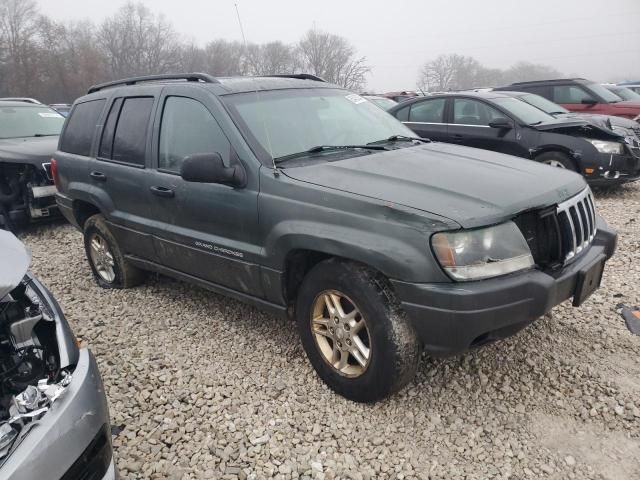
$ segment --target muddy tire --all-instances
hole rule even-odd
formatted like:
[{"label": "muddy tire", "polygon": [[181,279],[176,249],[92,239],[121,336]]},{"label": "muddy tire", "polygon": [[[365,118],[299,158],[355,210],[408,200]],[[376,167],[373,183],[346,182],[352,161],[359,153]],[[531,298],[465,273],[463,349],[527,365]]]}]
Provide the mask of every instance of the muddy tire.
[{"label": "muddy tire", "polygon": [[576,172],[578,171],[577,167],[574,161],[567,155],[561,152],[556,151],[552,151],[543,153],[536,157],[536,159],[538,162],[546,164],[553,167],[561,168]]},{"label": "muddy tire", "polygon": [[108,289],[119,289],[130,288],[140,284],[144,280],[145,272],[130,264],[124,257],[115,239],[109,230],[102,214],[96,214],[87,219],[84,228],[84,245],[87,258],[95,279],[100,287]]},{"label": "muddy tire", "polygon": [[317,265],[306,275],[300,288],[296,304],[296,318],[303,346],[311,363],[322,380],[337,393],[355,402],[375,402],[399,390],[414,378],[420,354],[420,346],[413,328],[400,308],[386,279],[379,274],[363,266],[354,263],[331,259]]}]

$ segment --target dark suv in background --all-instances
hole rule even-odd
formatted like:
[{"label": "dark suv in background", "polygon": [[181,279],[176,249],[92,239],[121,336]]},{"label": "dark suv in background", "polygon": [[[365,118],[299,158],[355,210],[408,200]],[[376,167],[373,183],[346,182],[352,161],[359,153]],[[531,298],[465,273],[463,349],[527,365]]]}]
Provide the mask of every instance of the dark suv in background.
[{"label": "dark suv in background", "polygon": [[321,378],[335,391],[355,401],[376,401],[412,380],[422,348],[434,354],[453,354],[515,333],[569,297],[579,306],[599,285],[606,260],[614,253],[616,235],[596,213],[591,192],[580,175],[497,153],[416,139],[408,128],[364,98],[309,75],[251,78],[215,78],[202,73],[128,79],[95,87],[75,102],[54,158],[58,205],[68,220],[83,231],[87,258],[98,284],[106,288],[132,288],[149,270],[185,280],[285,316],[295,316],[305,352]]},{"label": "dark suv in background", "polygon": [[545,80],[514,83],[504,87],[495,88],[494,90],[523,91],[537,94],[563,106],[573,112],[593,113],[625,117],[631,119],[637,119],[640,115],[640,101],[632,101],[624,100],[599,83],[580,78]]}]

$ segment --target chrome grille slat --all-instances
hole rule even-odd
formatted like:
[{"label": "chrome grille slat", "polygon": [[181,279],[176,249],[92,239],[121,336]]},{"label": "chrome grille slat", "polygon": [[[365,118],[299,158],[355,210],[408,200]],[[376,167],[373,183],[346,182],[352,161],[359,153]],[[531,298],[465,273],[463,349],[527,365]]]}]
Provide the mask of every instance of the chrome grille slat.
[{"label": "chrome grille slat", "polygon": [[589,187],[573,197],[558,205],[556,213],[559,219],[564,217],[567,221],[560,221],[561,229],[565,229],[563,237],[568,244],[562,246],[564,256],[563,260],[565,264],[571,261],[588,247],[594,239],[596,232],[596,224],[595,205]]}]

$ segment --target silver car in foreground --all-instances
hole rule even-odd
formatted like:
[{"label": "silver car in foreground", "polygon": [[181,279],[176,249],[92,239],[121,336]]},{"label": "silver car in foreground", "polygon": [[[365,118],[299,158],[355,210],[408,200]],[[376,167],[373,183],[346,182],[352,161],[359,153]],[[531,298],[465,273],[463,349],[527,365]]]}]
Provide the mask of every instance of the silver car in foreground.
[{"label": "silver car in foreground", "polygon": [[112,450],[108,407],[103,385],[94,357],[88,349],[78,347],[76,340],[59,306],[48,290],[29,273],[30,255],[21,242],[11,233],[0,230],[0,478],[14,480],[56,479],[65,480],[77,479],[96,480],[117,478]]}]

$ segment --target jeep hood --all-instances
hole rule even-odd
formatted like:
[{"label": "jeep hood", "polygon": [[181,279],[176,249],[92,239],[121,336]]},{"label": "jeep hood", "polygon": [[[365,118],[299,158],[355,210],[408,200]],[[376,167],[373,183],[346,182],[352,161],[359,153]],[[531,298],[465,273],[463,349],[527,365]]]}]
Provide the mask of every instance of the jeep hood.
[{"label": "jeep hood", "polygon": [[29,253],[25,247],[12,233],[0,229],[0,299],[3,298],[19,284],[27,272],[31,258]]},{"label": "jeep hood", "polygon": [[56,151],[58,142],[58,136],[49,136],[45,137],[33,137],[5,139],[0,139],[0,162],[14,163],[33,164],[41,169],[42,163],[49,162],[54,152]]},{"label": "jeep hood", "polygon": [[584,179],[578,174],[516,157],[473,148],[437,142],[308,166],[284,169],[284,173],[291,178],[308,183],[364,196],[390,203],[402,205],[448,218],[465,228],[484,226],[505,221],[524,211],[549,206],[561,202],[583,190],[586,186]]}]

